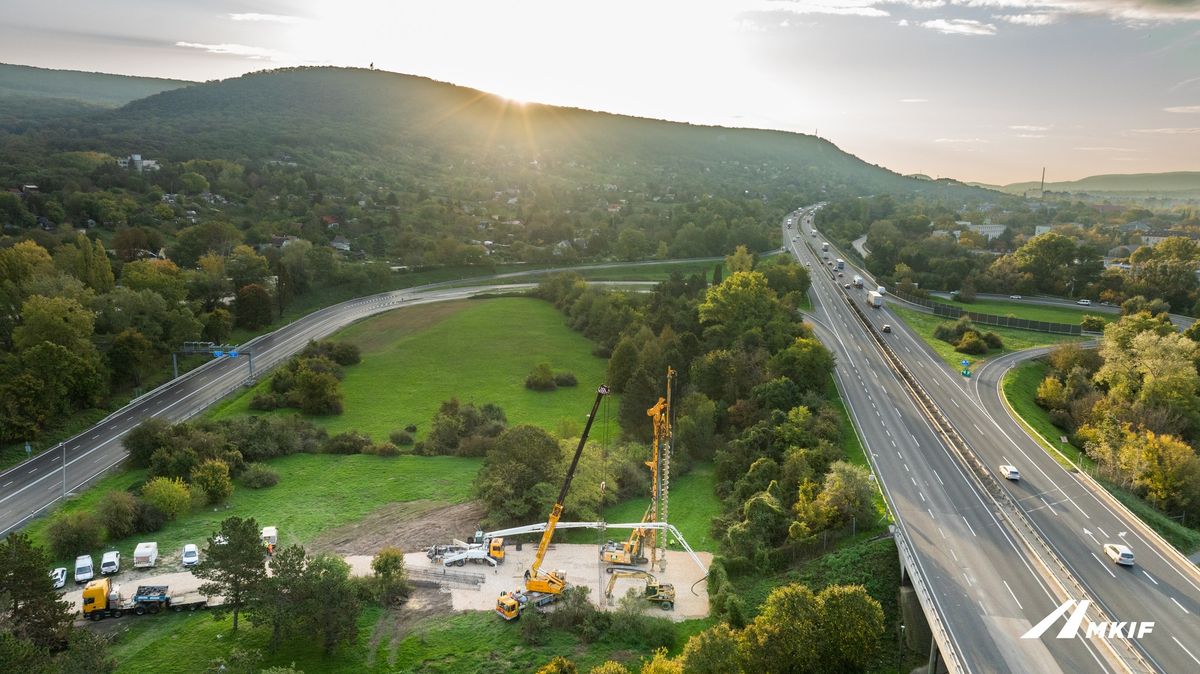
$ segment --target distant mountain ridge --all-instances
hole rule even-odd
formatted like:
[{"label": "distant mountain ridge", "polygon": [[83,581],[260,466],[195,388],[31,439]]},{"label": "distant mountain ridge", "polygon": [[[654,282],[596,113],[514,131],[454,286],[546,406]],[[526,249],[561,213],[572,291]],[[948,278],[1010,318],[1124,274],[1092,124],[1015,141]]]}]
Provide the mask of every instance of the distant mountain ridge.
[{"label": "distant mountain ridge", "polygon": [[[1161,194],[1182,193],[1200,193],[1200,171],[1179,171],[1175,172],[1128,174],[1109,174],[1090,176],[1076,181],[1049,182],[1045,184],[1045,189],[1052,192],[1129,193],[1157,193]],[[1037,190],[1040,184],[1037,180],[1000,186],[971,183],[978,186],[991,188],[1014,194],[1022,194],[1029,190]]]},{"label": "distant mountain ridge", "polygon": [[71,100],[104,107],[117,107],[138,99],[165,91],[195,84],[189,81],[66,70],[59,70],[20,65],[0,64],[0,96],[7,96]]}]

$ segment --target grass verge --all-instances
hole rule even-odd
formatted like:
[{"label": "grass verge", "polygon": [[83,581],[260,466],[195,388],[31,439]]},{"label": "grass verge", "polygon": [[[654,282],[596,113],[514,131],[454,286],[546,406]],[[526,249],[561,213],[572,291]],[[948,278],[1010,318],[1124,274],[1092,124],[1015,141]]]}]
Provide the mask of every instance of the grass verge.
[{"label": "grass verge", "polygon": [[1079,325],[1085,314],[1097,316],[1106,322],[1112,322],[1117,318],[1116,314],[1111,314],[1067,307],[1034,304],[1027,302],[990,299],[978,299],[970,303],[955,301],[948,302],[935,299],[933,300],[963,310],[978,313],[1017,318],[1029,320],[1059,323],[1073,325]]},{"label": "grass verge", "polygon": [[[347,368],[343,386],[345,412],[341,415],[309,419],[332,433],[356,429],[367,433],[377,440],[386,440],[390,432],[414,423],[423,435],[442,402],[456,396],[464,403],[496,403],[504,409],[510,424],[532,423],[553,432],[562,422],[579,422],[585,416],[599,383],[604,379],[608,361],[592,355],[593,343],[564,325],[562,316],[550,303],[530,298],[500,298],[422,305],[393,311],[361,321],[336,333],[332,339],[359,345],[363,363]],[[572,371],[580,385],[551,392],[536,392],[524,388],[524,379],[538,362],[549,362],[555,371]],[[219,404],[209,415],[218,419],[250,414],[249,401],[270,384],[266,378],[256,386]],[[296,410],[279,410],[268,414],[296,414]]]},{"label": "grass verge", "polygon": [[[951,344],[933,337],[933,331],[940,323],[953,322],[945,318],[898,306],[894,302],[888,307],[930,345],[933,350],[954,370],[961,369],[959,363],[964,357],[963,353],[957,352]],[[983,356],[965,356],[975,364],[1005,353],[1037,347],[1082,340],[1079,336],[1053,334],[1002,327],[978,325],[981,330],[994,332],[1003,339],[1004,349],[994,350]]]}]

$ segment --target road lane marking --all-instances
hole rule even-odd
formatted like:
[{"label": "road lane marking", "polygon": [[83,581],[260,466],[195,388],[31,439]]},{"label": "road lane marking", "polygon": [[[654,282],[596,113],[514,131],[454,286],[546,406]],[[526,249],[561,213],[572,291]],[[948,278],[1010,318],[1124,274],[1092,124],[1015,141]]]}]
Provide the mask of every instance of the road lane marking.
[{"label": "road lane marking", "polygon": [[950,551],[956,562],[959,562],[956,552],[954,548],[951,548]]},{"label": "road lane marking", "polygon": [[964,571],[962,575],[968,586],[969,588],[973,585],[970,580],[970,579]]},{"label": "road lane marking", "polygon": [[981,428],[976,424],[972,423],[973,427],[977,430],[978,433],[983,434],[983,432]]},{"label": "road lane marking", "polygon": [[965,517],[966,516],[960,516],[963,520],[967,527],[975,538],[977,535]]},{"label": "road lane marking", "polygon": [[1109,536],[1102,528],[1098,527],[1097,528],[1097,529],[1101,534],[1107,538],[1109,538]]},{"label": "road lane marking", "polygon": [[899,451],[895,452],[897,453],[898,458],[903,459],[903,458],[900,452]]},{"label": "road lane marking", "polygon": [[951,402],[957,407],[961,407],[955,398],[951,398]]},{"label": "road lane marking", "polygon": [[29,471],[28,470],[28,474],[32,474],[36,473],[38,469],[36,468],[34,468]]},{"label": "road lane marking", "polygon": [[931,510],[927,508],[927,511],[931,519],[936,519],[934,516],[934,515]]},{"label": "road lane marking", "polygon": [[1200,666],[1200,660],[1189,650],[1176,638],[1173,635],[1171,638],[1190,657]]},{"label": "road lane marking", "polygon": [[907,472],[911,472],[909,468],[906,463],[904,464],[903,464],[906,471]]},{"label": "road lane marking", "polygon": [[923,504],[925,502],[927,502],[925,496],[924,498],[923,492],[918,492],[919,495],[922,500]]},{"label": "road lane marking", "polygon": [[14,483],[12,482],[14,481],[10,481],[3,485],[6,488]]},{"label": "road lane marking", "polygon": [[1019,609],[1023,610],[1023,607],[1015,594],[1007,582],[1002,579],[1002,581],[1012,597],[1016,603]]},{"label": "road lane marking", "polygon": [[939,525],[938,530],[941,535],[943,539],[947,539],[947,536],[940,526]]},{"label": "road lane marking", "polygon": [[1111,577],[1116,578],[1116,576],[1113,572],[1109,567],[1110,565],[1100,560],[1095,554],[1096,553],[1091,553],[1091,555],[1096,561],[1102,565],[1105,570]]},{"label": "road lane marking", "polygon": [[1058,516],[1058,514],[1044,498],[1039,497],[1047,509],[1048,509],[1056,516]]},{"label": "road lane marking", "polygon": [[942,484],[944,487],[944,483],[942,479],[936,470],[937,469],[932,469],[932,471],[935,476],[941,485]]},{"label": "road lane marking", "polygon": [[1141,569],[1143,574],[1152,582],[1156,585],[1158,585],[1158,582],[1147,572],[1143,569]]},{"label": "road lane marking", "polygon": [[910,479],[915,487],[917,484],[914,478],[910,476]]},{"label": "road lane marking", "polygon": [[1178,607],[1186,613],[1190,614],[1190,611],[1187,609],[1181,604],[1173,597],[1171,597],[1171,601],[1175,603]]}]

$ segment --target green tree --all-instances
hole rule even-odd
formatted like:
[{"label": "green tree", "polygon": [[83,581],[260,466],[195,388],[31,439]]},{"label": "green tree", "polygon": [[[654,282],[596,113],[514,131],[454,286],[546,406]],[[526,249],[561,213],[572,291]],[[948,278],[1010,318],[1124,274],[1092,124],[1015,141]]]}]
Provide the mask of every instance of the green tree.
[{"label": "green tree", "polygon": [[754,268],[754,255],[748,251],[747,247],[743,245],[739,245],[732,254],[725,257],[725,265],[732,273],[745,272],[751,272]]},{"label": "green tree", "polygon": [[560,472],[563,460],[561,451],[556,440],[543,429],[531,425],[519,425],[507,429],[497,439],[474,483],[475,494],[488,506],[490,523],[505,524],[516,521],[525,521],[544,514],[548,503],[552,503],[558,489],[553,483]]},{"label": "green tree", "polygon": [[78,511],[57,515],[51,522],[47,532],[47,538],[54,555],[61,558],[68,558],[86,553],[100,544],[103,534],[101,521],[91,511]]},{"label": "green tree", "polygon": [[28,349],[46,342],[59,345],[71,351],[94,353],[94,347],[90,341],[94,326],[93,314],[72,298],[33,296],[24,302],[21,311],[22,323],[13,330],[13,340],[16,347],[21,350]]},{"label": "green tree", "polygon": [[102,242],[89,240],[85,234],[80,231],[73,241],[60,247],[56,252],[54,258],[56,266],[63,271],[70,274],[98,293],[110,292],[114,286],[114,277],[112,268]]},{"label": "green tree", "polygon": [[614,661],[607,661],[589,670],[589,674],[630,674],[630,670],[623,665]]},{"label": "green tree", "polygon": [[129,327],[114,338],[108,354],[113,378],[116,383],[132,382],[136,386],[140,386],[143,379],[153,366],[157,354],[153,344],[142,333],[135,329]]},{"label": "green tree", "polygon": [[355,643],[358,635],[357,621],[362,609],[362,605],[350,580],[350,566],[339,557],[331,554],[323,553],[311,559],[305,572],[305,607],[303,611],[319,639],[325,653],[329,654],[341,643]]},{"label": "green tree", "polygon": [[180,515],[185,513],[191,508],[191,496],[187,486],[181,478],[155,477],[146,483],[142,488],[141,496],[145,501],[158,509],[170,520],[174,520]]},{"label": "green tree", "polygon": [[233,316],[226,308],[218,307],[202,316],[202,334],[204,339],[222,345],[230,336],[233,328]]},{"label": "green tree", "polygon": [[652,658],[643,664],[639,674],[686,674],[684,667],[678,660],[669,657],[665,648],[659,648],[654,653]]},{"label": "green tree", "polygon": [[740,634],[739,649],[746,671],[785,674],[820,671],[820,642],[829,636],[820,631],[820,609],[816,598],[808,587],[794,584],[775,588],[764,603],[759,614]]},{"label": "green tree", "polygon": [[306,366],[302,366],[295,376],[295,392],[301,411],[307,415],[325,415],[341,413],[343,396],[340,382],[332,373],[311,369]]},{"label": "green tree", "polygon": [[10,633],[18,639],[24,639],[43,649],[59,650],[65,644],[73,617],[68,603],[60,599],[47,573],[51,561],[43,549],[34,545],[28,535],[18,531],[9,534],[0,544],[0,630]]},{"label": "green tree", "polygon": [[1191,506],[1198,495],[1186,492],[1187,488],[1195,486],[1195,479],[1200,470],[1200,461],[1192,447],[1175,437],[1158,434],[1152,431],[1143,430],[1136,433],[1129,433],[1119,451],[1120,466],[1130,477],[1134,486],[1146,499],[1159,508]]},{"label": "green tree", "polygon": [[884,615],[880,603],[866,592],[862,585],[834,585],[824,588],[817,597],[820,613],[819,631],[825,637],[819,641],[820,661],[824,670],[848,672],[868,670],[877,657],[884,628]]},{"label": "green tree", "polygon": [[214,616],[220,618],[229,613],[233,614],[232,631],[236,632],[240,613],[252,605],[261,592],[266,576],[259,525],[254,518],[243,519],[235,516],[222,521],[218,534],[209,538],[201,562],[194,567],[193,573],[196,577],[207,581],[198,588],[200,592],[208,596],[225,596],[225,603],[214,608]]},{"label": "green tree", "polygon": [[239,326],[249,329],[256,329],[268,325],[273,319],[273,304],[269,291],[259,284],[250,284],[241,288],[238,292],[235,304],[236,321]]},{"label": "green tree", "polygon": [[381,603],[387,606],[408,595],[409,589],[406,572],[403,552],[398,548],[389,546],[380,550],[372,560],[371,567],[379,589]]},{"label": "green tree", "polygon": [[138,510],[137,498],[127,491],[114,491],[105,492],[97,507],[97,512],[110,540],[118,540],[126,537],[134,533]]},{"label": "green tree", "polygon": [[817,340],[802,337],[796,339],[785,349],[772,356],[768,363],[768,369],[772,376],[789,378],[805,391],[823,391],[832,372],[835,362],[832,353]]},{"label": "green tree", "polygon": [[637,366],[638,356],[638,348],[631,336],[623,336],[615,347],[609,360],[606,379],[615,393],[622,393],[627,382]]},{"label": "green tree", "polygon": [[179,176],[180,186],[185,193],[194,195],[209,191],[209,181],[202,175],[195,172],[187,172]]},{"label": "green tree", "polygon": [[702,323],[721,326],[728,338],[734,338],[754,329],[762,330],[780,311],[779,303],[774,292],[767,285],[766,277],[756,272],[734,272],[719,285],[709,288],[706,292],[704,301],[699,305],[699,316]]},{"label": "green tree", "polygon": [[269,265],[267,259],[257,253],[254,249],[247,245],[239,245],[232,250],[225,262],[226,272],[231,279],[234,287],[242,288],[250,284],[262,284],[269,272]]},{"label": "green tree", "polygon": [[232,493],[233,487],[229,466],[223,461],[216,459],[210,459],[202,462],[191,471],[191,481],[193,486],[201,490],[209,504],[214,504],[222,502]]},{"label": "green tree", "polygon": [[304,582],[308,562],[304,548],[298,545],[290,545],[276,551],[269,561],[270,574],[257,586],[249,614],[249,621],[255,625],[265,625],[271,627],[270,651],[275,652],[285,635],[295,634],[303,626],[307,587]]},{"label": "green tree", "polygon": [[818,499],[823,509],[832,516],[831,526],[849,525],[854,520],[868,525],[875,519],[874,502],[875,489],[868,470],[843,461],[835,461],[825,477],[824,484]]},{"label": "green tree", "polygon": [[121,284],[132,290],[150,290],[160,295],[169,305],[173,306],[184,300],[187,295],[186,281],[178,266],[170,260],[154,259],[132,261],[124,265],[121,271]]},{"label": "green tree", "polygon": [[691,637],[683,649],[681,660],[684,670],[690,674],[740,674],[744,671],[742,658],[738,648],[738,635],[726,623],[720,623]]}]

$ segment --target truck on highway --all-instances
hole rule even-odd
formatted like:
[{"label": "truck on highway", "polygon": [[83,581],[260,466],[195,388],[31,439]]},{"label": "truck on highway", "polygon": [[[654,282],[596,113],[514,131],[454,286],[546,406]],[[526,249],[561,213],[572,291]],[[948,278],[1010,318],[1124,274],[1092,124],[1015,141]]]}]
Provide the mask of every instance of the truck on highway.
[{"label": "truck on highway", "polygon": [[867,296],[867,303],[873,308],[881,308],[883,305],[883,296],[879,293],[875,291],[868,291]]},{"label": "truck on highway", "polygon": [[828,242],[823,242],[822,245],[822,250],[823,252],[827,252],[829,250],[829,246]]},{"label": "truck on highway", "polygon": [[135,548],[133,564],[134,568],[149,568],[156,565],[158,553],[157,542],[140,542]]},{"label": "truck on highway", "polygon": [[853,278],[853,285],[858,288],[862,288],[864,285],[864,281],[863,277],[859,275],[855,275]]},{"label": "truck on highway", "polygon": [[180,597],[173,597],[165,585],[140,585],[129,598],[122,596],[120,585],[113,583],[110,578],[102,578],[89,583],[83,590],[81,611],[84,618],[93,621],[111,617],[118,618],[129,612],[139,615],[152,614],[169,609],[176,611],[195,610],[209,606],[208,599],[198,594],[191,594]]},{"label": "truck on highway", "polygon": [[841,258],[836,258],[835,263],[835,268],[840,271],[845,269],[845,261]]},{"label": "truck on highway", "polygon": [[810,233],[812,237],[816,237],[818,233],[816,229],[812,229],[811,228]]}]

